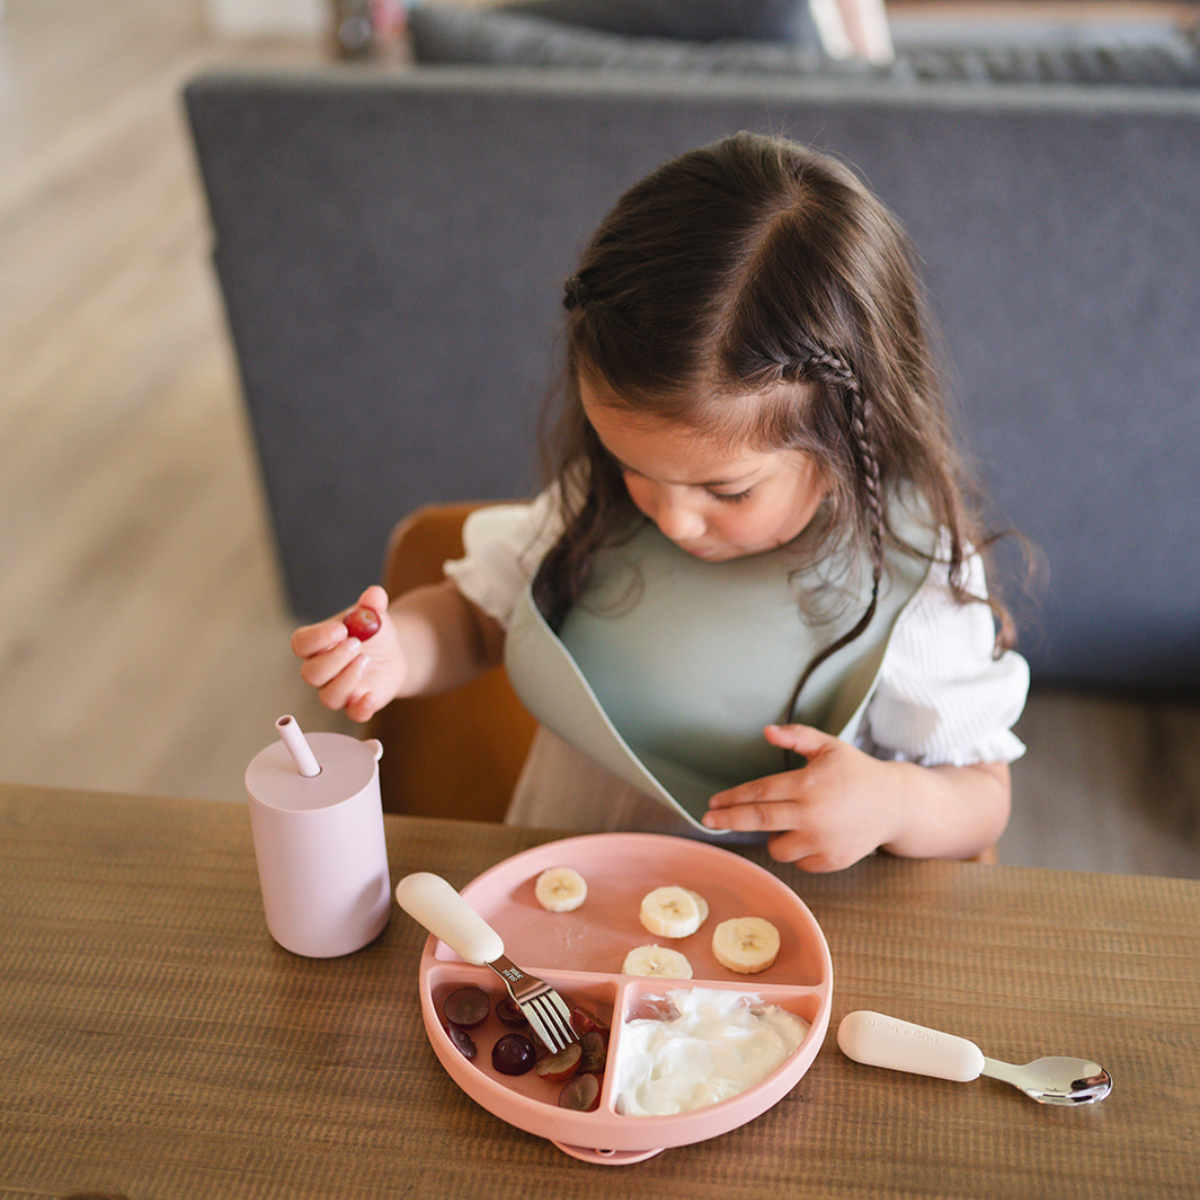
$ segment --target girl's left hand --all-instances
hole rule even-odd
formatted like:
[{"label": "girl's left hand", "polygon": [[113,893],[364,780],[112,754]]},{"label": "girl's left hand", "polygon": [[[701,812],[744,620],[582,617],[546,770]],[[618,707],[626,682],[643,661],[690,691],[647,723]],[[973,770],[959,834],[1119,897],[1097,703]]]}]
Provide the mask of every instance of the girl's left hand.
[{"label": "girl's left hand", "polygon": [[774,745],[796,752],[807,760],[806,766],[749,782],[713,796],[703,822],[709,828],[773,833],[767,848],[774,859],[811,871],[836,871],[852,865],[898,835],[902,819],[900,791],[891,764],[876,759],[844,741],[806,725],[768,726],[764,736]]}]

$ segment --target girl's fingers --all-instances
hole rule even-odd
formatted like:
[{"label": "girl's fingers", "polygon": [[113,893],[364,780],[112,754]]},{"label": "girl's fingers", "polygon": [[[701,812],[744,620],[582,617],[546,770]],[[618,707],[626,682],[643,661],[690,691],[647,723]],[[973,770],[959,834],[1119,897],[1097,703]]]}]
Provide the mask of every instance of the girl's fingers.
[{"label": "girl's fingers", "polygon": [[799,831],[781,833],[769,839],[767,848],[770,855],[776,862],[791,863],[801,870],[814,873],[823,873],[843,869],[852,863],[832,859],[827,853],[821,852],[813,842]]},{"label": "girl's fingers", "polygon": [[300,676],[305,683],[317,690],[319,699],[328,709],[344,711],[355,721],[366,721],[380,707],[373,692],[363,685],[372,661],[363,651],[363,642],[351,635],[344,619],[357,607],[367,608],[384,617],[388,608],[388,594],[380,585],[370,585],[361,595],[356,605],[329,619],[295,629],[291,639],[292,650],[301,659]]},{"label": "girl's fingers", "polygon": [[[710,800],[710,809],[725,809],[745,805],[773,803],[797,798],[801,790],[798,773],[803,767],[751,781],[715,795]],[[764,730],[765,740],[781,748],[790,749],[808,759],[838,744],[838,739],[812,727],[797,725],[778,726],[773,724]]]},{"label": "girl's fingers", "polygon": [[802,818],[802,809],[798,803],[786,801],[756,801],[708,811],[702,819],[705,827],[743,832],[777,832],[794,829]]},{"label": "girl's fingers", "polygon": [[334,618],[314,624],[299,627],[293,633],[291,640],[291,648],[298,657],[306,660],[330,650],[349,639],[349,633],[341,618]]},{"label": "girl's fingers", "polygon": [[796,770],[751,781],[710,797],[709,808],[702,821],[707,827],[743,831],[779,831],[793,829],[803,818],[802,783]]},{"label": "girl's fingers", "polygon": [[328,682],[318,688],[318,696],[325,706],[335,711],[345,709],[348,703],[357,692],[361,691],[360,684],[371,662],[365,654],[360,654]]},{"label": "girl's fingers", "polygon": [[818,729],[803,725],[793,724],[791,725],[770,725],[765,728],[764,735],[767,741],[778,747],[791,750],[807,758],[827,748],[832,743],[836,743],[838,739]]},{"label": "girl's fingers", "polygon": [[365,722],[375,715],[380,706],[376,702],[374,694],[369,691],[356,693],[351,696],[344,706],[344,712],[351,719],[357,722]]},{"label": "girl's fingers", "polygon": [[797,769],[750,781],[714,795],[709,800],[710,809],[729,809],[743,806],[772,805],[785,801],[795,801],[802,791]]},{"label": "girl's fingers", "polygon": [[389,598],[387,593],[381,585],[371,585],[363,592],[358,601],[358,606],[367,607],[381,615],[387,610],[389,603]]},{"label": "girl's fingers", "polygon": [[347,637],[330,649],[313,655],[302,662],[300,670],[301,678],[312,687],[319,689],[323,688],[338,677],[342,672],[360,657],[362,644],[358,639]]}]

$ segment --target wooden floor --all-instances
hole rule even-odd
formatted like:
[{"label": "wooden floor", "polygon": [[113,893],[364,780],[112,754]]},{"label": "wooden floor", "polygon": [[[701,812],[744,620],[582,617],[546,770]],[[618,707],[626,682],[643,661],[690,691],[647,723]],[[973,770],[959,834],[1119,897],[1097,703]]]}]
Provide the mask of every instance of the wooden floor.
[{"label": "wooden floor", "polygon": [[[199,0],[8,0],[0,17],[0,368],[0,777],[12,781],[241,801],[245,764],[271,739],[276,716],[291,711],[308,730],[347,728],[320,708],[301,685],[287,644],[293,622],[283,601],[230,346],[209,261],[209,235],[179,102],[179,86],[196,70],[219,63],[316,59],[322,48],[221,46],[204,31]],[[1200,712],[1195,708],[1045,695],[1034,698],[1020,729],[1031,751],[1016,768],[1016,813],[1000,852],[1006,862],[1200,877]]]}]

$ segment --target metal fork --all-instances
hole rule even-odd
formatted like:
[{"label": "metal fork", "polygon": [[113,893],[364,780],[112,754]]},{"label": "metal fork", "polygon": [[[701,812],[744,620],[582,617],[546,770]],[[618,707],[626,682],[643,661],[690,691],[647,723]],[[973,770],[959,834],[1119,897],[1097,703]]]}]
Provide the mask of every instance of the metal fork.
[{"label": "metal fork", "polygon": [[571,1022],[571,1010],[560,994],[548,984],[524,971],[507,958],[502,938],[459,894],[447,881],[432,873],[420,872],[401,879],[396,888],[396,900],[406,912],[468,962],[490,968],[505,984],[513,1000],[518,1004],[536,1035],[553,1054],[580,1039]]}]

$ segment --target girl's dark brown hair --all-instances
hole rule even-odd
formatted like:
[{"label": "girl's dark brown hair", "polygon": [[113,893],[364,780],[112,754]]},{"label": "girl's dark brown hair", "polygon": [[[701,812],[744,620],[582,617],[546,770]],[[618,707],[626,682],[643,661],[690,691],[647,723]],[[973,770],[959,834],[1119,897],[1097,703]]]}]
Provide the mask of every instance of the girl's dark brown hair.
[{"label": "girl's dark brown hair", "polygon": [[[629,533],[637,516],[618,469],[586,420],[578,394],[581,373],[627,410],[685,424],[704,434],[764,450],[796,448],[823,466],[828,489],[820,526],[826,534],[805,548],[816,557],[835,544],[866,551],[874,579],[870,604],[855,626],[812,660],[797,685],[790,710],[817,664],[865,630],[875,611],[886,544],[899,542],[888,521],[887,498],[900,483],[913,484],[927,502],[933,524],[945,530],[951,586],[965,604],[965,556],[985,542],[971,503],[973,494],[952,436],[913,250],[901,226],[850,170],[826,156],[783,139],[741,133],[668,162],[625,193],[599,227],[566,287],[566,363],[561,410],[549,464],[562,487],[564,532],[544,560],[534,581],[535,598],[555,629],[582,594],[597,553]],[[990,600],[999,622],[997,650],[1012,643],[1011,623],[1001,605]]]}]

